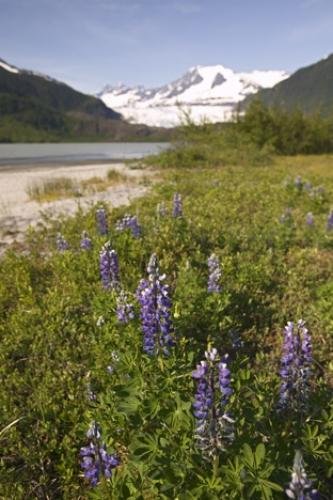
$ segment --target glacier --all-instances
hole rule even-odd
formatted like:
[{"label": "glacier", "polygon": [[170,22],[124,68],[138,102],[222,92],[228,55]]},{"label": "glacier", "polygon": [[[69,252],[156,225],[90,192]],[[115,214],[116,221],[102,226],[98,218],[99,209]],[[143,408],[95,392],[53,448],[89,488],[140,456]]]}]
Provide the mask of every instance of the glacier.
[{"label": "glacier", "polygon": [[129,87],[123,84],[113,86],[107,85],[98,95],[107,106],[121,113],[125,119],[133,123],[140,123],[152,126],[174,127],[184,122],[187,115],[197,124],[205,121],[214,122],[223,122],[231,120],[237,110],[237,105],[249,95],[256,93],[259,89],[272,87],[290,76],[284,71],[273,70],[263,71],[255,70],[251,72],[236,72],[221,65],[197,66],[191,68],[180,78],[166,85],[160,87],[147,89],[143,86]]}]

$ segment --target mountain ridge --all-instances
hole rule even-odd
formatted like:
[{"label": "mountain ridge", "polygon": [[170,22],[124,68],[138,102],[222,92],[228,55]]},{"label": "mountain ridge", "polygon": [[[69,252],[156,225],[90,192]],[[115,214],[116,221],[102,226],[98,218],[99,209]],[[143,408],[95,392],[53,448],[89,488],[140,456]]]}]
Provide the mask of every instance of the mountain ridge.
[{"label": "mountain ridge", "polygon": [[168,84],[153,88],[146,88],[141,85],[129,87],[123,84],[113,86],[107,85],[97,96],[101,98],[105,104],[119,112],[127,119],[135,123],[139,121],[151,125],[175,126],[179,124],[179,107],[183,106],[193,114],[194,121],[198,122],[206,116],[211,121],[226,121],[232,116],[238,103],[263,87],[271,87],[277,82],[288,77],[287,73],[283,71],[263,71],[255,70],[251,72],[236,72],[221,65],[206,66],[198,65],[191,68],[179,78]]},{"label": "mountain ridge", "polygon": [[161,130],[153,130],[144,125],[133,126],[124,121],[121,114],[108,107],[99,99],[94,96],[85,94],[74,89],[65,83],[54,79],[46,75],[37,74],[32,71],[19,69],[0,58],[0,142],[30,142],[72,140],[118,140],[151,139],[160,140]]},{"label": "mountain ridge", "polygon": [[[278,106],[289,110],[298,109],[306,113],[311,113],[318,112],[323,115],[330,115],[333,111],[333,53],[324,58],[307,66],[300,68],[287,79],[280,82],[271,89],[261,89],[255,97],[268,106]],[[244,110],[253,99],[253,96],[249,96],[243,103]]]}]

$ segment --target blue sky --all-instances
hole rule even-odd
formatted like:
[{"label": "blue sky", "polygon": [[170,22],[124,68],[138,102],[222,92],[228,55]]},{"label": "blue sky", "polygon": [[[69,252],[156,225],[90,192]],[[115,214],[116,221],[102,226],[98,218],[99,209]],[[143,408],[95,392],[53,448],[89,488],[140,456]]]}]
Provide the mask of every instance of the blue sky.
[{"label": "blue sky", "polygon": [[236,70],[267,69],[284,69],[291,72],[302,66],[312,63],[333,52],[333,0],[0,0],[1,27],[0,32],[0,57],[15,65],[44,72],[86,92],[97,92],[107,83],[143,84],[149,86],[164,84],[180,76],[191,66],[221,63]]}]

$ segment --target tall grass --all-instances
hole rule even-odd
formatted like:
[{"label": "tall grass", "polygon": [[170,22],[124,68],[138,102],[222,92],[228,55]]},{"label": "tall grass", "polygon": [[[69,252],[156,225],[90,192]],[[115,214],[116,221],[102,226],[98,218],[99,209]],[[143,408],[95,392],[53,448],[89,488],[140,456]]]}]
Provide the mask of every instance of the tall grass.
[{"label": "tall grass", "polygon": [[111,168],[107,173],[106,177],[100,177],[96,176],[80,181],[74,181],[73,179],[66,177],[62,177],[37,181],[30,185],[27,189],[27,193],[30,199],[35,201],[42,202],[54,201],[58,199],[88,195],[95,192],[99,192],[107,190],[109,187],[114,185],[128,182],[129,178],[125,175]]},{"label": "tall grass", "polygon": [[80,192],[78,183],[67,177],[61,177],[57,178],[47,179],[41,181],[37,181],[30,185],[27,190],[30,199],[40,202],[43,201],[52,201],[61,198],[76,196],[80,196]]}]

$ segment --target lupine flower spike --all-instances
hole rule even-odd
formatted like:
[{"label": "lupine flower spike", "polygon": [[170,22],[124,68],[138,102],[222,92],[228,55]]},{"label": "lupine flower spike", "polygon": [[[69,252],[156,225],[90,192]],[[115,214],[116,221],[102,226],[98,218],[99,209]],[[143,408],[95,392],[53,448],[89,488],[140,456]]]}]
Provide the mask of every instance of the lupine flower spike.
[{"label": "lupine flower spike", "polygon": [[225,356],[219,361],[218,351],[214,348],[209,348],[205,353],[205,360],[198,364],[196,370],[192,372],[192,376],[197,382],[197,390],[193,405],[196,422],[196,427],[195,436],[198,448],[202,451],[204,458],[210,458],[215,456],[220,449],[225,449],[228,442],[232,441],[233,437],[233,424],[234,422],[226,410],[232,390],[230,383],[230,371],[227,366],[228,356]]},{"label": "lupine flower spike", "polygon": [[127,229],[131,229],[130,230],[134,238],[139,238],[141,235],[141,228],[138,222],[138,220],[136,216],[126,215],[117,223],[116,228],[118,231],[122,231]]},{"label": "lupine flower spike", "polygon": [[58,233],[56,238],[56,242],[57,248],[59,252],[63,252],[69,249],[69,245],[61,233]]},{"label": "lupine flower spike", "polygon": [[111,455],[107,453],[105,445],[100,442],[101,436],[99,427],[94,421],[87,432],[87,436],[90,441],[89,445],[81,448],[80,453],[82,458],[81,465],[84,473],[84,477],[89,480],[91,486],[96,486],[103,476],[108,479],[112,476],[112,470],[119,465],[120,461],[115,455]]},{"label": "lupine flower spike", "polygon": [[218,293],[222,290],[221,289],[219,282],[221,277],[221,271],[218,257],[214,254],[212,254],[208,259],[209,278],[208,279],[208,292],[211,293]]},{"label": "lupine flower spike", "polygon": [[328,214],[327,223],[327,230],[333,230],[333,210],[331,210],[329,216]]},{"label": "lupine flower spike", "polygon": [[173,201],[173,217],[178,218],[178,217],[182,217],[183,213],[182,200],[181,196],[179,193],[175,193]]},{"label": "lupine flower spike", "polygon": [[104,208],[98,208],[96,212],[97,228],[100,235],[106,235],[108,234],[108,230],[107,217],[106,212]]},{"label": "lupine flower spike", "polygon": [[129,322],[130,320],[134,318],[134,310],[133,306],[134,305],[129,302],[128,297],[125,291],[121,290],[118,295],[117,298],[117,317],[119,321],[120,322],[125,324]]},{"label": "lupine flower spike", "polygon": [[90,237],[89,239],[88,233],[85,231],[83,231],[80,244],[80,248],[83,250],[91,250],[92,248],[92,241]]},{"label": "lupine flower spike", "polygon": [[167,355],[170,349],[174,344],[173,332],[171,318],[171,303],[168,285],[164,284],[165,275],[160,275],[157,258],[156,254],[152,254],[147,268],[148,276],[148,280],[141,280],[137,290],[137,298],[140,304],[141,311],[140,315],[141,319],[143,335],[143,349],[147,354],[152,355],[162,352]]},{"label": "lupine flower spike", "polygon": [[311,374],[312,356],[312,350],[311,337],[307,329],[303,320],[299,320],[296,327],[293,322],[288,322],[284,332],[283,353],[282,353],[280,374],[281,380],[279,407],[281,409],[290,409],[298,411],[303,409],[307,402],[309,390],[309,382]]},{"label": "lupine flower spike", "polygon": [[319,499],[319,495],[317,490],[312,489],[312,482],[309,480],[305,471],[303,460],[301,452],[298,449],[295,454],[291,480],[288,487],[286,491],[288,498],[299,500],[314,500]]},{"label": "lupine flower spike", "polygon": [[101,278],[103,285],[105,289],[114,289],[116,290],[119,286],[119,271],[118,258],[117,254],[115,250],[111,248],[110,242],[107,242],[103,247],[100,253],[100,270]]}]

